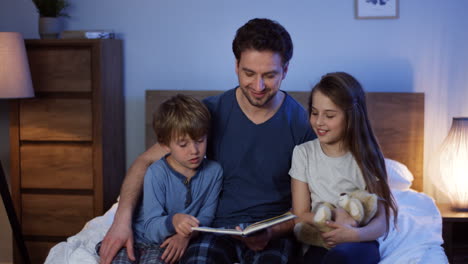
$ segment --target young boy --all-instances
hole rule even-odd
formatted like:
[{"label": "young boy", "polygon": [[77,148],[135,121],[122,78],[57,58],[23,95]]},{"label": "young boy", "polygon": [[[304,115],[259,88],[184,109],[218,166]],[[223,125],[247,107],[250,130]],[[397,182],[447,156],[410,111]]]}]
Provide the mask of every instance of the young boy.
[{"label": "young boy", "polygon": [[[135,251],[136,263],[173,263],[178,261],[183,255],[192,235],[191,227],[202,226],[209,226],[213,220],[222,183],[222,170],[220,164],[205,159],[207,139],[210,123],[210,113],[203,103],[191,97],[178,94],[163,103],[154,117],[153,122],[158,141],[169,153],[149,167],[144,178],[143,200],[135,212],[133,228],[135,236]],[[128,258],[126,249],[122,248],[111,263],[135,263]],[[97,244],[97,251],[99,252],[100,244]]]}]

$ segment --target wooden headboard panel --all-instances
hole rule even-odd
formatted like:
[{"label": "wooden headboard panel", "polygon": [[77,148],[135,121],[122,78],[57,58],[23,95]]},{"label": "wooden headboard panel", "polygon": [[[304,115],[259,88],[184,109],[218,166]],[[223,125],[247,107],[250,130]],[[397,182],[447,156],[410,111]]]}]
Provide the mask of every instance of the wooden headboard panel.
[{"label": "wooden headboard panel", "polygon": [[[412,188],[419,191],[423,190],[423,156],[424,134],[424,93],[380,93],[372,92],[367,94],[367,98],[368,110],[372,126],[383,151],[385,157],[396,160],[406,165],[415,177]],[[145,121],[146,137],[146,148],[155,143],[155,137],[152,126],[152,116],[160,104],[167,99],[179,93],[181,93],[192,96],[200,100],[206,97],[218,94],[224,91],[198,91],[164,90],[148,90],[146,93],[146,117]],[[307,109],[308,103],[309,92],[287,92]]]}]

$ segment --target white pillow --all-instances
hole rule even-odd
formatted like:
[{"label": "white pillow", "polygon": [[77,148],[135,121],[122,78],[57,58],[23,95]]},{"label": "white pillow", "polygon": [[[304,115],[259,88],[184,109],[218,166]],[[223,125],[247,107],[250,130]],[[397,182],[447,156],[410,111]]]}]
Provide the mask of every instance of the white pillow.
[{"label": "white pillow", "polygon": [[388,178],[390,189],[405,190],[409,189],[411,185],[414,178],[412,174],[407,167],[407,166],[397,161],[391,159],[385,158],[385,162]]}]

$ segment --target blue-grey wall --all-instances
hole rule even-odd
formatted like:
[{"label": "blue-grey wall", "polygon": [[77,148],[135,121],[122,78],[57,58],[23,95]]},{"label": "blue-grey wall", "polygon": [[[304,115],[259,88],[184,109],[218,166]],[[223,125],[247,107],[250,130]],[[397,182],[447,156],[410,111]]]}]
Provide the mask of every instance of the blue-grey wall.
[{"label": "blue-grey wall", "polygon": [[[231,42],[237,28],[253,17],[267,17],[277,20],[287,28],[292,36],[295,48],[288,75],[283,84],[283,90],[308,90],[324,73],[332,71],[346,71],[356,76],[368,91],[424,92],[426,96],[426,122],[425,129],[426,145],[426,160],[446,135],[453,115],[468,115],[468,35],[466,31],[468,24],[468,1],[460,0],[400,0],[400,18],[381,20],[355,20],[354,15],[354,0],[304,0],[292,1],[264,0],[256,1],[240,0],[236,1],[208,0],[197,1],[187,0],[70,0],[72,5],[69,9],[70,18],[64,19],[64,28],[69,30],[90,29],[112,29],[124,42],[124,81],[126,112],[126,133],[127,167],[144,149],[144,92],[148,89],[227,89],[235,86],[237,82],[234,70],[234,57],[231,51]],[[20,31],[25,38],[38,38],[37,27],[38,16],[30,0],[0,0],[0,31]],[[8,134],[5,102],[0,102],[2,113],[0,117],[0,158],[4,164],[9,162],[8,141]],[[0,248],[0,263],[11,256]],[[431,194],[431,186],[427,185],[425,191]],[[6,244],[0,235],[0,247]],[[5,225],[1,224],[0,231],[1,235]]]}]

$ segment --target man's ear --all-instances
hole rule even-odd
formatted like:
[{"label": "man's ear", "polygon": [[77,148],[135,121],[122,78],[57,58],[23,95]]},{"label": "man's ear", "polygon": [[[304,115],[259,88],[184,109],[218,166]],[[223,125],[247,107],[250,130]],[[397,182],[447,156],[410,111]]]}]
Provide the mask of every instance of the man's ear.
[{"label": "man's ear", "polygon": [[286,76],[288,71],[289,63],[288,61],[283,67],[283,75],[282,77],[283,81]]},{"label": "man's ear", "polygon": [[239,60],[236,59],[235,62],[235,70],[237,77],[239,74]]}]

